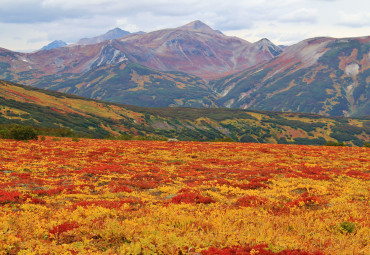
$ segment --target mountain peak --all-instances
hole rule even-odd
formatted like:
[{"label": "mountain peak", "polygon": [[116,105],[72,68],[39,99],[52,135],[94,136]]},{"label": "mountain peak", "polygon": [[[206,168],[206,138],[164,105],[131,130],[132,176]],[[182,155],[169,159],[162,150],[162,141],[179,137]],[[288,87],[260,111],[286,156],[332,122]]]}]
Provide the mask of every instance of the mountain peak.
[{"label": "mountain peak", "polygon": [[220,33],[221,32],[217,31],[214,30],[206,24],[199,20],[195,20],[183,26],[182,26],[178,28],[189,30],[194,30],[204,32]]},{"label": "mountain peak", "polygon": [[56,40],[52,42],[45,46],[40,49],[43,50],[47,50],[63,47],[67,45],[68,44],[61,40]]},{"label": "mountain peak", "polygon": [[125,35],[130,33],[130,32],[123,30],[117,27],[115,28],[110,30],[104,35],[120,35],[124,34]]},{"label": "mountain peak", "polygon": [[108,40],[116,39],[131,34],[130,32],[123,30],[117,27],[108,31],[108,32],[102,35],[90,38],[85,38],[81,39],[76,43],[82,45],[94,44],[102,42]]},{"label": "mountain peak", "polygon": [[282,53],[282,49],[278,46],[277,46],[270,41],[270,40],[266,38],[262,38],[262,39],[254,43],[261,51],[266,51],[270,52],[273,56],[276,56]]}]

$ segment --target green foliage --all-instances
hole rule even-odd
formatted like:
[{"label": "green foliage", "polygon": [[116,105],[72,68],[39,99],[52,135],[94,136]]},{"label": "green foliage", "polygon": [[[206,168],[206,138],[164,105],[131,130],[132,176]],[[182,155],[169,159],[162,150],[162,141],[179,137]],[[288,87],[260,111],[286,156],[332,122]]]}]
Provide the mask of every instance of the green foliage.
[{"label": "green foliage", "polygon": [[224,137],[222,138],[217,138],[212,141],[214,142],[235,142],[235,140],[229,137]]},{"label": "green foliage", "polygon": [[370,142],[364,142],[363,147],[370,148]]},{"label": "green foliage", "polygon": [[240,142],[247,143],[258,143],[258,142],[253,136],[246,134],[244,135],[240,138]]},{"label": "green foliage", "polygon": [[27,126],[13,125],[3,133],[3,138],[9,139],[20,140],[36,140],[38,139],[38,135],[37,131],[33,127]]},{"label": "green foliage", "polygon": [[322,137],[320,137],[316,139],[302,138],[294,138],[294,142],[295,144],[308,145],[323,145],[327,144],[326,140]]},{"label": "green foliage", "polygon": [[356,228],[356,224],[353,222],[352,222],[345,221],[340,224],[340,232],[343,233],[352,233],[354,232]]},{"label": "green foliage", "polygon": [[345,146],[347,145],[342,142],[327,141],[325,144],[327,146]]},{"label": "green foliage", "polygon": [[128,134],[122,134],[118,136],[109,136],[104,139],[113,140],[132,140],[133,138],[133,136]]}]

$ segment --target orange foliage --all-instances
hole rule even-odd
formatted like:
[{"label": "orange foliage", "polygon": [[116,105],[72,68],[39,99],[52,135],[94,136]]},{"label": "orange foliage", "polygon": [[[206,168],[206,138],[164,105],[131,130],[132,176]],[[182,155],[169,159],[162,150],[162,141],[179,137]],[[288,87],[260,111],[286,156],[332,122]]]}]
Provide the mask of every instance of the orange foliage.
[{"label": "orange foliage", "polygon": [[370,152],[368,148],[228,143],[121,141],[81,139],[77,141],[67,138],[57,141],[51,139],[25,142],[0,139],[0,254],[178,254],[369,254],[368,239],[370,232],[368,217],[369,208]]}]

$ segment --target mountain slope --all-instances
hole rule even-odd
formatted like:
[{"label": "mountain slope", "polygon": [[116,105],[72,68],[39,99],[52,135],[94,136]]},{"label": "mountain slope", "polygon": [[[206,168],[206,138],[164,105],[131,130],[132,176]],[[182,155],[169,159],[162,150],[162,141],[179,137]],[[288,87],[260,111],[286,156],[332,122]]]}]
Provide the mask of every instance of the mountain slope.
[{"label": "mountain slope", "polygon": [[147,108],[109,103],[51,91],[24,86],[0,80],[0,124],[17,124],[32,125],[40,127],[54,127],[68,128],[82,135],[89,135],[95,137],[104,137],[110,135],[128,134],[133,135],[143,135],[151,137],[166,137],[177,138],[181,140],[199,140],[203,141],[226,137],[243,142],[255,142],[313,144],[324,144],[326,140],[331,141],[340,141],[361,146],[363,142],[370,140],[370,119],[329,118],[307,114],[266,112],[258,111],[250,111],[238,109],[206,109],[184,108]]},{"label": "mountain slope", "polygon": [[[0,59],[5,62],[0,67],[0,78],[18,81],[27,85],[108,101],[144,106],[178,106],[207,107],[214,106],[215,94],[207,87],[202,79],[191,75],[177,72],[168,73],[149,69],[129,61],[125,53],[119,49],[119,43],[115,41],[86,46],[66,47],[47,51],[43,51],[30,55],[15,53],[6,50],[0,51]],[[12,66],[6,63],[5,61],[11,62]]]},{"label": "mountain slope", "polygon": [[221,79],[212,83],[212,87],[221,96],[217,103],[222,106],[247,109],[248,108],[255,109],[280,111],[306,112],[334,116],[351,116],[370,115],[370,107],[369,103],[370,93],[370,37],[340,39],[328,38],[316,38],[306,40],[285,49],[283,53],[268,62],[258,65],[239,73]]}]

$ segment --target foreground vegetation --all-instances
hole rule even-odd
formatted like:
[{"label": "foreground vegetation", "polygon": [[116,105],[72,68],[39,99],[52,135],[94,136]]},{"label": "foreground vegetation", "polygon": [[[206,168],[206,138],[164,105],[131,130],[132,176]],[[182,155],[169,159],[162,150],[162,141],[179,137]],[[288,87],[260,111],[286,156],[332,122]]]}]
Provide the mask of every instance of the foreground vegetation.
[{"label": "foreground vegetation", "polygon": [[368,219],[369,206],[370,152],[368,148],[335,146],[331,147],[245,143],[156,142],[150,141],[119,141],[63,138],[59,139],[47,139],[29,142],[0,139],[0,254],[210,254],[369,254],[370,225]]}]

